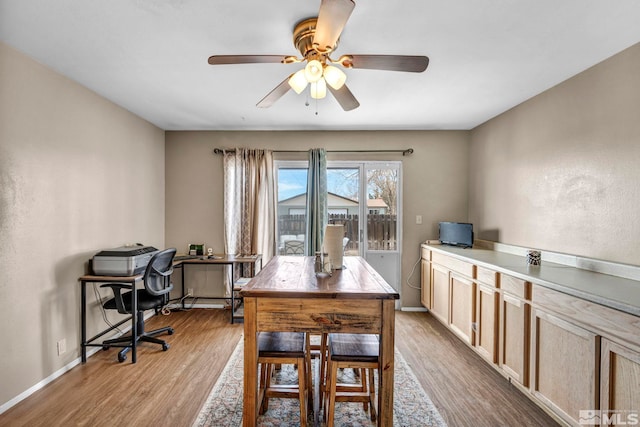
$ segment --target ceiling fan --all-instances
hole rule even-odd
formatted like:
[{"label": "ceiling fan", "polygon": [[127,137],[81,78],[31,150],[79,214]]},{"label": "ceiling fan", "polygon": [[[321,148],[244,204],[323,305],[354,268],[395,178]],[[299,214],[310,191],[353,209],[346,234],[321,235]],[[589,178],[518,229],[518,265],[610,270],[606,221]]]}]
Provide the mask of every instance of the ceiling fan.
[{"label": "ceiling fan", "polygon": [[208,63],[212,65],[261,63],[291,63],[306,62],[305,67],[289,76],[257,103],[257,107],[268,108],[291,89],[300,94],[309,84],[311,97],[318,99],[324,98],[328,89],[345,111],[353,110],[361,105],[345,84],[346,74],[337,65],[346,68],[414,72],[423,72],[428,66],[429,58],[425,56],[385,55],[342,55],[336,61],[329,56],[336,48],[341,33],[355,6],[354,0],[321,0],[318,17],[303,20],[296,25],[293,31],[293,43],[303,57],[283,55],[213,55],[208,58]]}]

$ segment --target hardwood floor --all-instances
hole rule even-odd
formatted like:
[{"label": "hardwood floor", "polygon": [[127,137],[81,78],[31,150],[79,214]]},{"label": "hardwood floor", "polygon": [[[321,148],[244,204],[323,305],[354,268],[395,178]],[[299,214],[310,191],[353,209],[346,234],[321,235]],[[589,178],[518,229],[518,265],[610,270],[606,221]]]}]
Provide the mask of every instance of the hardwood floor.
[{"label": "hardwood floor", "polygon": [[449,426],[454,427],[460,426],[487,427],[507,426],[530,427],[559,426],[555,421],[494,369],[477,354],[432,316],[426,313],[396,312],[396,346],[412,369],[423,387]]},{"label": "hardwood floor", "polygon": [[[228,324],[228,311],[197,309],[153,318],[147,322],[148,330],[169,324],[175,328],[175,334],[166,338],[171,347],[166,353],[145,344],[139,349],[138,364],[117,363],[117,349],[97,353],[84,365],[78,366],[9,410],[0,415],[0,426],[15,426],[190,426],[242,334],[243,326]],[[396,345],[450,427],[469,426],[556,426],[556,423],[428,314],[396,312]]]}]

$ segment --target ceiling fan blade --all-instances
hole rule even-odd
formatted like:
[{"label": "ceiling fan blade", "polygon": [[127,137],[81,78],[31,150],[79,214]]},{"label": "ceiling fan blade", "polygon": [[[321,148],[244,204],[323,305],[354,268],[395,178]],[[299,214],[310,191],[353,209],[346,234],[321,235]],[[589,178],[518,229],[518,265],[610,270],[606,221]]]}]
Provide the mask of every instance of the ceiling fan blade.
[{"label": "ceiling fan blade", "polygon": [[425,71],[429,63],[429,58],[425,56],[386,55],[343,55],[337,62],[347,68],[371,69],[395,71],[416,72],[421,72]]},{"label": "ceiling fan blade", "polygon": [[343,30],[345,25],[356,4],[351,0],[322,0],[318,16],[313,43],[314,48],[320,52],[330,52],[334,47]]},{"label": "ceiling fan blade", "polygon": [[208,58],[208,63],[212,65],[238,64],[261,63],[290,63],[292,57],[283,55],[213,55]]},{"label": "ceiling fan blade", "polygon": [[334,89],[329,85],[326,86],[336,99],[341,106],[345,111],[350,111],[359,107],[361,105],[345,84],[338,90]]},{"label": "ceiling fan blade", "polygon": [[291,88],[288,82],[291,76],[291,74],[277,86],[268,94],[261,100],[256,104],[257,107],[262,108],[267,108],[271,106],[279,99],[288,92]]}]

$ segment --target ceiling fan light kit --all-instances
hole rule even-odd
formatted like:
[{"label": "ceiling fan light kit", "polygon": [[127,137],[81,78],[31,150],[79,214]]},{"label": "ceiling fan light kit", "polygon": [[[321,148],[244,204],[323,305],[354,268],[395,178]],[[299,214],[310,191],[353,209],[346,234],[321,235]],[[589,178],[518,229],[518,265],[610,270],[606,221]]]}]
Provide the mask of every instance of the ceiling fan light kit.
[{"label": "ceiling fan light kit", "polygon": [[303,58],[286,55],[214,55],[208,58],[209,64],[214,65],[258,63],[283,63],[306,62],[306,66],[289,76],[261,100],[257,103],[257,107],[268,108],[291,89],[300,95],[309,85],[311,98],[320,99],[325,97],[328,89],[346,112],[357,108],[360,104],[345,84],[347,76],[336,64],[348,69],[372,69],[392,71],[422,72],[428,67],[429,59],[425,56],[385,55],[343,55],[336,61],[328,57],[337,47],[338,40],[355,6],[354,0],[321,0],[318,17],[305,19],[296,24],[293,33],[293,42]]},{"label": "ceiling fan light kit", "polygon": [[345,84],[346,80],[346,74],[341,70],[334,66],[328,65],[324,68],[323,76],[327,83],[334,89],[338,90]]},{"label": "ceiling fan light kit", "polygon": [[288,83],[293,90],[298,94],[302,93],[303,90],[307,87],[308,83],[307,79],[305,76],[305,69],[301,69],[295,73],[289,78]]},{"label": "ceiling fan light kit", "polygon": [[314,83],[321,79],[323,74],[323,68],[322,63],[316,59],[308,61],[308,62],[304,69],[304,73],[306,78],[309,83]]},{"label": "ceiling fan light kit", "polygon": [[316,82],[311,83],[310,86],[310,92],[311,98],[316,99],[321,99],[325,97],[326,97],[327,88],[326,83],[324,79],[321,79]]}]

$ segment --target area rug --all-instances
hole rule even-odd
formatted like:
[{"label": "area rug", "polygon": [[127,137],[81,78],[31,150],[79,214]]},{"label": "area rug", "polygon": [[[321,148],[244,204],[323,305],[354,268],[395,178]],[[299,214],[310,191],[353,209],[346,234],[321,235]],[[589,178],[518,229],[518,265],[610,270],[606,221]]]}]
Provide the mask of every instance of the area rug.
[{"label": "area rug", "polygon": [[[241,339],[211,392],[192,427],[234,427],[242,425],[243,386],[243,339]],[[401,354],[395,349],[394,391],[394,426],[411,427],[446,427],[446,424]],[[269,399],[269,410],[258,418],[258,426],[271,427],[291,427],[300,426],[299,405],[296,399]],[[356,403],[338,402],[336,406],[334,425],[344,427],[371,426],[375,424],[370,421],[368,412],[364,412],[361,404]],[[292,365],[283,365],[275,380],[284,383],[297,380],[297,373]],[[349,382],[354,370],[344,368],[340,382]],[[313,426],[313,420],[311,415],[307,423]]]}]

